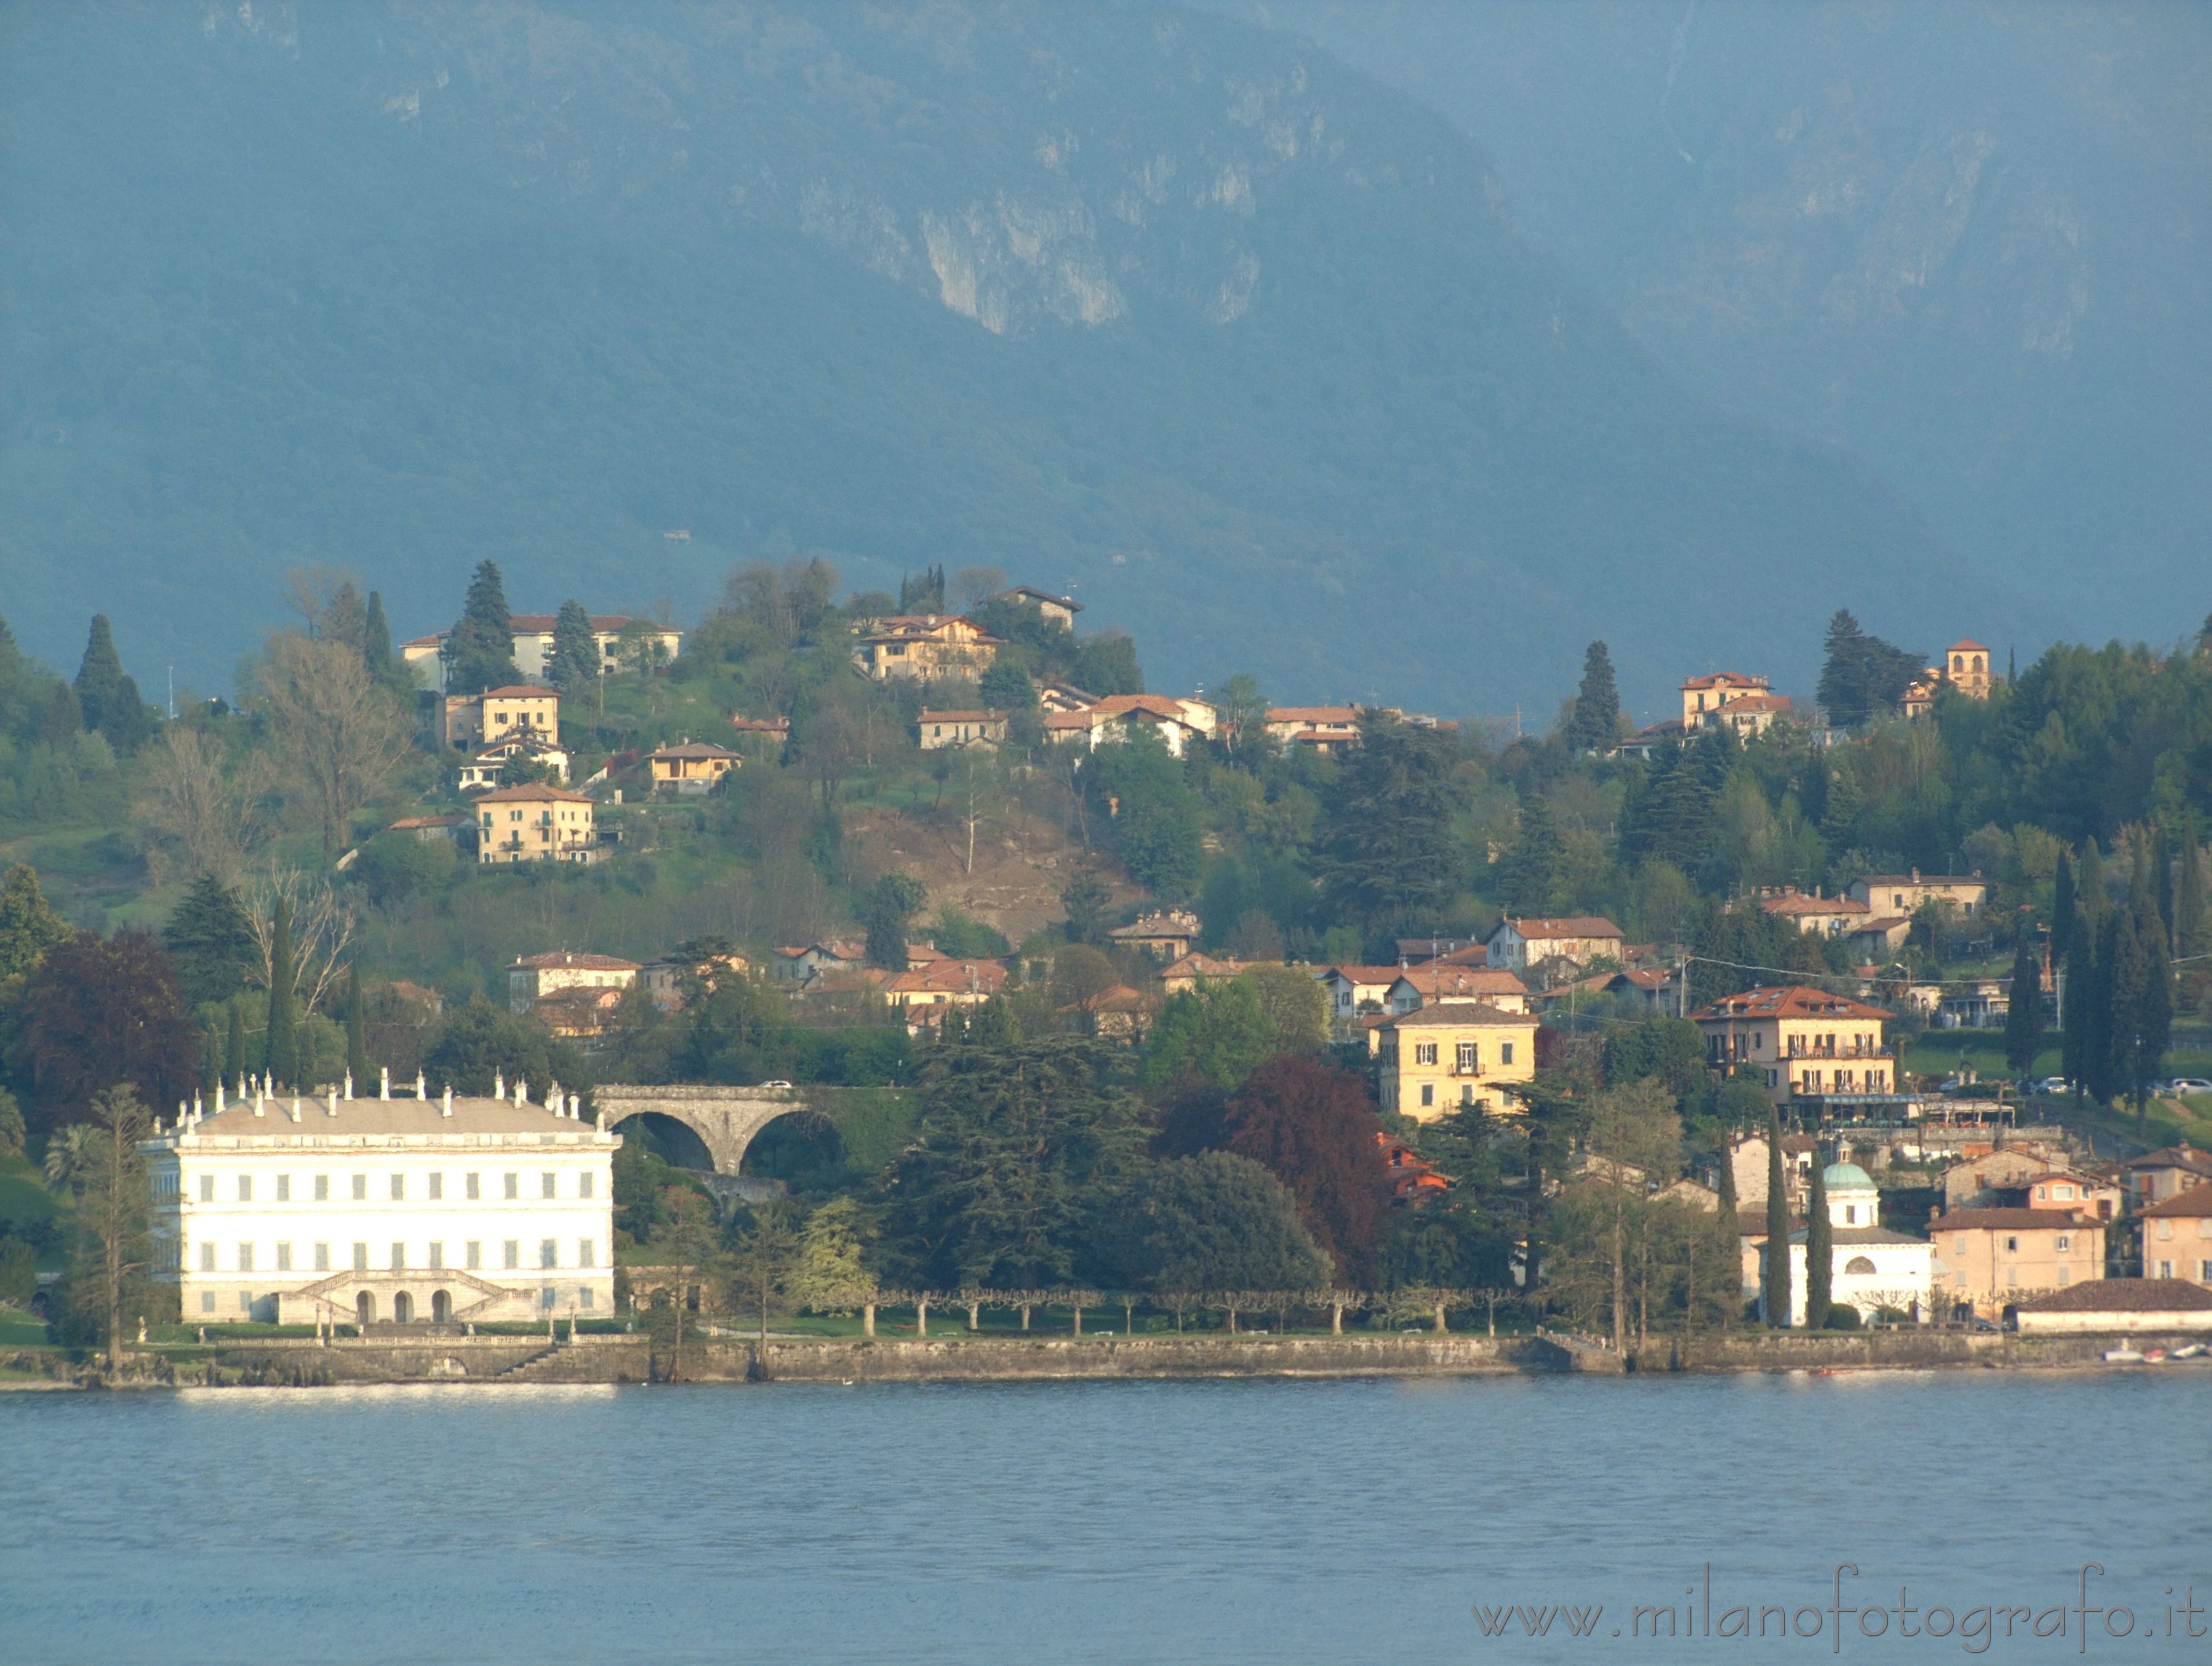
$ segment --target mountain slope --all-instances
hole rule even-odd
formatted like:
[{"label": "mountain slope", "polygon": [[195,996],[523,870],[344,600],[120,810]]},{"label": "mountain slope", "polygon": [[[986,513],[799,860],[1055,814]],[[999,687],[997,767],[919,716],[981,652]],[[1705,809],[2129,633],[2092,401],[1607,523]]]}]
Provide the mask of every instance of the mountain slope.
[{"label": "mountain slope", "polygon": [[349,564],[381,587],[403,634],[448,622],[470,562],[500,559],[516,606],[699,605],[732,561],[818,549],[863,585],[929,561],[994,562],[1032,581],[1078,587],[1089,625],[1126,624],[1164,685],[1253,667],[1285,696],[1382,696],[1462,712],[1556,698],[1594,634],[1611,638],[1632,699],[1652,707],[1682,669],[1746,661],[1803,683],[1834,605],[1927,648],[1971,625],[1995,641],[2042,623],[1948,553],[1874,471],[1842,453],[1717,416],[1498,218],[1481,155],[1438,118],[1292,39],[1183,11],[970,4],[842,8],[508,3],[459,9],[318,4],[190,15],[114,7],[5,15],[4,441],[0,441],[0,567],[19,635],[62,658],[95,605],[113,613],[127,660],[215,678],[272,611],[276,575],[302,559]]},{"label": "mountain slope", "polygon": [[1583,280],[1672,369],[1726,406],[1853,449],[1905,489],[1954,548],[2063,606],[2074,634],[2173,639],[2212,606],[2202,530],[2212,514],[2212,10],[2141,0],[1895,6],[1731,0],[1574,0],[1534,7],[1516,0],[1223,0],[1224,9],[1297,30],[1445,113],[1487,150],[1513,223]]}]

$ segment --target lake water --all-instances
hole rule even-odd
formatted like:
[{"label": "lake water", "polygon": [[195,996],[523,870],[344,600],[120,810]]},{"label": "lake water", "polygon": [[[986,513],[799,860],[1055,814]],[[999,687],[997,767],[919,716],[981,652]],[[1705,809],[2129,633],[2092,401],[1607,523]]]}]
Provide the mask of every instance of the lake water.
[{"label": "lake water", "polygon": [[[2095,1560],[2089,1605],[2133,1609],[2122,1641],[2118,1614],[2089,1614],[2089,1657],[2212,1661],[2212,1638],[2185,1639],[2185,1590],[2212,1607],[2212,1369],[2073,1375],[1923,1375],[586,1389],[418,1389],[0,1395],[0,1662],[1423,1662],[1833,1657],[1832,1565],[1856,1562],[1844,1604],[1911,1604],[1904,1614],[1844,1616],[1840,1653],[1860,1659],[2081,1658],[2076,1569]],[[1682,1637],[1739,1604],[1785,1608],[1813,1638]],[[1673,1608],[1674,1642],[1627,1636],[1657,1621],[1635,1607]],[[2027,1608],[2011,1624],[1973,1616],[1994,1604]],[[2062,1604],[2064,1635],[2031,1635]]]}]

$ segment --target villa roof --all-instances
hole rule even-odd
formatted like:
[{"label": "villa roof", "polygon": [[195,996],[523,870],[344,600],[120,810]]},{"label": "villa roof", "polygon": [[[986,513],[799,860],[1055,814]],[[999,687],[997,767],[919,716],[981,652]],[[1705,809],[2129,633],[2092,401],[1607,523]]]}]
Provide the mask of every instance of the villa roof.
[{"label": "villa roof", "polygon": [[1534,1015],[1506,1012],[1480,1001],[1454,1001],[1425,1007],[1387,1019],[1379,1028],[1407,1029],[1430,1027],[1463,1027],[1470,1025],[1494,1025],[1533,1028],[1539,1023]]},{"label": "villa roof", "polygon": [[484,690],[480,698],[545,698],[556,700],[561,697],[556,690],[535,685],[515,684]]},{"label": "villa roof", "polygon": [[511,964],[510,970],[536,970],[564,969],[636,971],[640,964],[617,958],[586,952],[555,951],[520,958]]},{"label": "villa roof", "polygon": [[561,802],[590,805],[592,801],[589,795],[567,790],[540,782],[495,788],[483,793],[473,801],[477,805],[519,802]]},{"label": "villa roof", "polygon": [[1886,1009],[1804,986],[1766,986],[1722,998],[1691,1014],[1693,1020],[1718,1021],[1736,1018],[1835,1018],[1888,1020],[1895,1016]]},{"label": "villa roof", "polygon": [[1623,931],[1607,919],[1593,916],[1505,919],[1501,925],[1510,925],[1527,940],[1552,940],[1590,938],[1625,938]]},{"label": "villa roof", "polygon": [[2184,1218],[2212,1216],[2212,1185],[2199,1185],[2187,1189],[2160,1202],[2146,1207],[2138,1212],[2142,1217]]},{"label": "villa roof", "polygon": [[2016,1310],[2027,1312],[2134,1312],[2200,1311],[2212,1309],[2212,1290],[2182,1280],[2119,1278],[2090,1280],[2015,1303]]},{"label": "villa roof", "polygon": [[563,1134],[588,1135],[594,1131],[591,1123],[556,1116],[541,1104],[527,1102],[517,1106],[510,1097],[454,1097],[451,1117],[444,1115],[441,1097],[434,1097],[340,1099],[332,1116],[328,1097],[297,1096],[301,1121],[292,1122],[293,1095],[272,1095],[264,1102],[263,1116],[254,1116],[252,1101],[233,1101],[222,1113],[209,1115],[188,1132],[202,1138],[290,1138],[369,1135],[387,1137],[535,1134],[542,1139]]},{"label": "villa roof", "polygon": [[1929,1232],[1984,1230],[2067,1230],[2100,1224],[2081,1220],[2072,1212],[2053,1209],[2010,1208],[1969,1209],[1953,1210],[1929,1223]]}]

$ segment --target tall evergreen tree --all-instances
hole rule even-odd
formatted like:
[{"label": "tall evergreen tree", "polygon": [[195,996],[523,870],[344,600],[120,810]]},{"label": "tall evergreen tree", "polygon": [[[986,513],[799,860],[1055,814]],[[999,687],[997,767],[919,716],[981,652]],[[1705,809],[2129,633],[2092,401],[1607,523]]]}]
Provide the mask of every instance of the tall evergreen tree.
[{"label": "tall evergreen tree", "polygon": [[266,1034],[266,1068],[277,1084],[297,1085],[300,1064],[294,1007],[294,971],[289,900],[280,897],[276,903],[272,931]]},{"label": "tall evergreen tree", "polygon": [[1894,705],[1923,666],[1923,655],[1897,648],[1883,640],[1866,634],[1849,610],[1840,608],[1832,617],[1824,642],[1825,656],[1816,696],[1834,725],[1849,727],[1858,727]]},{"label": "tall evergreen tree", "polygon": [[2013,966],[2004,1043],[2007,1063],[2017,1079],[2026,1079],[2042,1045],[2043,1026],[2040,961],[2029,931],[2022,929]]},{"label": "tall evergreen tree", "polygon": [[2075,905],[2078,916],[2087,921],[2093,942],[2099,937],[2108,905],[2104,874],[2104,862],[2095,838],[2091,837],[2084,841],[2075,889]]},{"label": "tall evergreen tree", "polygon": [[2178,870],[2175,891],[2175,937],[2178,957],[2194,958],[2212,951],[2212,915],[2208,915],[2203,852],[2200,848],[2197,818],[2192,809],[2185,819],[2177,863]]},{"label": "tall evergreen tree", "polygon": [[1564,738],[1567,745],[1575,751],[1606,750],[1614,745],[1619,735],[1620,703],[1616,680],[1607,645],[1602,640],[1591,641],[1587,649],[1583,677]]},{"label": "tall evergreen tree", "polygon": [[365,1010],[358,966],[357,962],[349,967],[347,997],[348,1072],[358,1092],[365,1087],[368,1080],[369,1067],[365,1044]]},{"label": "tall evergreen tree", "polygon": [[1805,1328],[1814,1330],[1825,1329],[1832,1301],[1833,1242],[1832,1224],[1828,1213],[1822,1152],[1816,1149],[1812,1165],[1807,1210],[1808,1234],[1806,1246],[1807,1277]]},{"label": "tall evergreen tree", "polygon": [[15,863],[0,876],[0,983],[33,973],[49,950],[71,937],[71,928],[45,897],[35,871],[27,864]]},{"label": "tall evergreen tree", "polygon": [[151,734],[152,725],[135,681],[125,673],[113,643],[110,623],[106,614],[94,615],[84,654],[73,687],[85,726],[103,734],[118,751],[132,752]]},{"label": "tall evergreen tree", "polygon": [[1565,857],[1565,846],[1542,793],[1532,793],[1521,806],[1517,836],[1498,866],[1498,893],[1508,909],[1521,914],[1545,915],[1550,911],[1550,897],[1559,866]]},{"label": "tall evergreen tree", "polygon": [[1449,736],[1372,713],[1360,721],[1360,744],[1350,751],[1328,797],[1325,821],[1316,850],[1326,903],[1337,919],[1375,928],[1394,922],[1424,927],[1438,919],[1462,884],[1464,858],[1451,824],[1468,797]]},{"label": "tall evergreen tree", "polygon": [[175,964],[185,1000],[192,1006],[227,1000],[246,985],[248,970],[258,954],[246,909],[237,892],[210,873],[196,879],[162,928],[162,941]]},{"label": "tall evergreen tree", "polygon": [[2068,848],[2061,844],[2054,879],[2054,901],[2050,938],[2055,969],[2072,940],[2076,907],[2072,854]]},{"label": "tall evergreen tree", "polygon": [[2097,994],[2095,939],[2088,918],[2076,909],[2072,933],[2064,958],[2064,1020],[2063,1039],[2063,1073],[2078,1092],[2087,1089],[2094,1073],[2092,1059],[2100,1027],[2095,1013]]},{"label": "tall evergreen tree", "polygon": [[395,672],[390,631],[380,592],[369,592],[363,629],[362,650],[364,664],[372,679],[382,683],[392,682]]},{"label": "tall evergreen tree", "polygon": [[[2114,1028],[2114,1013],[2130,1002],[2142,975],[2138,958],[2134,953],[2132,921],[2125,909],[2108,909],[2098,928],[2094,964],[2082,1006],[2084,1081],[2090,1097],[2100,1104],[2108,1104],[2120,1089]],[[2126,964],[2121,964],[2124,945],[2128,952]]]},{"label": "tall evergreen tree", "polygon": [[2172,951],[2176,918],[2176,908],[2172,842],[2164,821],[2153,824],[2148,841],[2150,866],[2154,883],[2155,900],[2170,954]]},{"label": "tall evergreen tree", "polygon": [[448,692],[470,694],[519,683],[521,678],[514,659],[512,622],[498,566],[489,559],[479,562],[469,587],[463,615],[453,628],[446,647]]},{"label": "tall evergreen tree", "polygon": [[1769,1327],[1788,1329],[1791,1315],[1791,1272],[1789,1249],[1789,1217],[1783,1149],[1783,1134],[1778,1111],[1770,1110],[1768,1123],[1768,1193],[1766,1203],[1766,1251],[1763,1294]]},{"label": "tall evergreen tree", "polygon": [[242,1017],[238,1003],[234,1000],[229,1004],[228,1030],[225,1044],[223,1073],[228,1083],[234,1088],[241,1082],[246,1068],[245,1033]]},{"label": "tall evergreen tree", "polygon": [[2114,910],[2115,958],[2112,978],[2111,1036],[2113,1084],[2134,1100],[2139,1128],[2147,1122],[2147,1101],[2171,1039],[2172,982],[2165,925],[2157,910],[2154,885],[2147,879],[2137,889],[2127,909]]},{"label": "tall evergreen tree", "polygon": [[545,667],[549,684],[564,695],[577,696],[590,687],[600,672],[600,654],[589,616],[580,601],[573,598],[564,600],[556,617],[551,654]]}]

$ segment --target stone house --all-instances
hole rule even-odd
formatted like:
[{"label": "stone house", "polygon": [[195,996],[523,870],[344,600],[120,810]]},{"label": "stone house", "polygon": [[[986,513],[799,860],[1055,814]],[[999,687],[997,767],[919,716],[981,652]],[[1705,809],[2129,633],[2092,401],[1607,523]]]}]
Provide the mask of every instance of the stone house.
[{"label": "stone house", "polygon": [[972,745],[992,748],[1006,741],[1010,713],[1001,709],[978,708],[975,709],[923,710],[917,719],[918,746],[924,751],[961,747]]},{"label": "stone house", "polygon": [[1402,970],[1382,999],[1384,1009],[1397,1016],[1427,1006],[1447,1003],[1486,1003],[1504,1012],[1525,1014],[1528,1010],[1527,988],[1517,976],[1508,970],[1484,966],[1462,966],[1434,962]]},{"label": "stone house", "polygon": [[1915,868],[1906,874],[1867,875],[1853,880],[1848,887],[1848,897],[1886,915],[1910,916],[1923,903],[1930,901],[1955,910],[1961,917],[1971,918],[1979,915],[1986,899],[1990,884],[1980,876],[1923,875]]},{"label": "stone house", "polygon": [[865,674],[881,682],[900,678],[927,681],[950,677],[976,678],[993,663],[1000,642],[964,616],[896,616],[872,621],[872,629],[860,638],[854,660]]},{"label": "stone house", "polygon": [[580,988],[623,990],[635,983],[641,969],[638,964],[614,957],[580,952],[554,951],[519,958],[507,970],[510,1011],[519,1014],[529,1012],[536,1003],[564,991]]},{"label": "stone house", "polygon": [[1048,622],[1071,631],[1074,625],[1074,615],[1083,610],[1083,605],[1069,598],[1058,596],[1030,586],[1022,585],[996,594],[992,599],[1034,608]]},{"label": "stone house", "polygon": [[2062,1209],[1996,1208],[1952,1210],[1931,1220],[1929,1232],[1936,1245],[1939,1290],[1947,1300],[1995,1320],[2004,1307],[2025,1296],[2103,1278],[2106,1226]]},{"label": "stone house", "polygon": [[1556,961],[1581,964],[1601,954],[1622,959],[1626,937],[1619,927],[1601,917],[1521,918],[1503,918],[1486,940],[1486,961],[1491,967],[1521,971]]},{"label": "stone house", "polygon": [[1188,954],[1202,927],[1197,915],[1180,909],[1146,914],[1130,924],[1112,929],[1108,935],[1116,945],[1145,950],[1170,964]]},{"label": "stone house", "polygon": [[1770,694],[1769,679],[1765,676],[1753,676],[1726,671],[1687,678],[1680,687],[1682,702],[1681,726],[1686,732],[1703,727],[1717,718],[1718,714],[1735,702]]},{"label": "stone house", "polygon": [[2130,1160],[2123,1165],[2123,1175],[2136,1208],[2140,1210],[2201,1186],[2212,1177],[2212,1153],[2198,1151],[2184,1141]]},{"label": "stone house", "polygon": [[2124,1279],[2101,1280],[2031,1297],[2013,1305],[2013,1322],[2021,1335],[2115,1332],[2157,1333],[2212,1330],[2212,1291],[2181,1280]]},{"label": "stone house", "polygon": [[681,745],[661,747],[647,756],[653,789],[667,789],[683,796],[709,793],[731,770],[741,767],[739,756],[726,749],[708,743],[686,741]]},{"label": "stone house", "polygon": [[2198,1186],[2178,1193],[2142,1210],[2139,1219],[2142,1268],[2144,1278],[2182,1280],[2212,1287],[2212,1187]]}]

